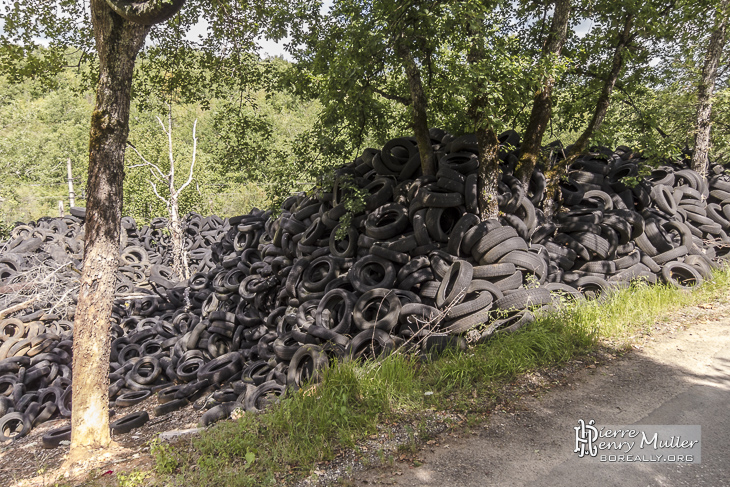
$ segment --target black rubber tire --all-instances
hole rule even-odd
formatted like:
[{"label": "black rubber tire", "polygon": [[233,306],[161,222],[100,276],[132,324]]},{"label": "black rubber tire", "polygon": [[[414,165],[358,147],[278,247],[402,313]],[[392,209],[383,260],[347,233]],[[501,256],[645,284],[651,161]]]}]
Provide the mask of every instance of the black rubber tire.
[{"label": "black rubber tire", "polygon": [[242,370],[243,365],[241,359],[241,355],[236,351],[226,353],[217,357],[201,366],[198,370],[197,375],[197,380],[209,380],[214,384],[220,384],[238,372]]},{"label": "black rubber tire", "polygon": [[552,293],[550,294],[556,295],[560,299],[564,298],[574,300],[583,299],[583,294],[579,290],[574,287],[567,284],[562,283],[558,282],[552,282],[547,284],[543,287]]},{"label": "black rubber tire", "polygon": [[369,255],[356,261],[348,273],[348,278],[354,287],[358,292],[363,293],[376,288],[392,288],[396,280],[396,271],[392,262],[386,260],[376,256]]},{"label": "black rubber tire", "polygon": [[575,283],[575,287],[581,291],[586,297],[600,298],[601,297],[611,290],[611,286],[609,282],[602,278],[591,276],[585,276],[578,279]]},{"label": "black rubber tire", "polygon": [[184,398],[180,399],[175,399],[168,401],[163,404],[160,404],[153,409],[153,415],[156,417],[160,417],[178,410],[181,409],[189,404],[188,400]]},{"label": "black rubber tire", "polygon": [[177,398],[175,396],[180,389],[185,386],[179,385],[172,385],[158,391],[157,392],[157,399],[159,404],[165,404],[169,402],[173,401]]},{"label": "black rubber tire", "polygon": [[702,277],[697,269],[690,265],[674,261],[676,262],[669,262],[662,267],[661,274],[665,282],[671,285],[681,289],[691,290],[699,286],[703,281]]},{"label": "black rubber tire", "polygon": [[141,427],[149,421],[149,414],[145,411],[139,411],[123,417],[111,423],[110,424],[110,430],[115,435],[123,434],[127,433],[133,429]]},{"label": "black rubber tire", "polygon": [[428,208],[425,220],[427,229],[432,241],[445,243],[449,241],[449,236],[462,216],[462,210],[456,207],[451,207],[447,208]]},{"label": "black rubber tire", "polygon": [[377,359],[389,355],[395,350],[395,342],[385,331],[377,328],[362,331],[353,338],[347,348],[347,357],[353,360],[363,358]]},{"label": "black rubber tire", "polygon": [[[521,270],[527,273],[531,273],[537,278],[540,283],[544,282],[547,274],[548,264],[546,260],[541,257],[538,253],[521,250],[515,250],[510,252],[499,260],[499,264],[512,264],[517,270]],[[543,250],[545,257],[549,254]]]},{"label": "black rubber tire", "polygon": [[428,305],[420,303],[410,303],[403,305],[399,318],[399,322],[402,324],[408,324],[417,325],[421,328],[433,328],[438,324],[438,320],[443,317],[441,312],[437,309]]},{"label": "black rubber tire", "polygon": [[609,242],[598,234],[594,233],[580,232],[572,236],[592,254],[603,260],[608,258],[610,246]]},{"label": "black rubber tire", "polygon": [[449,306],[456,301],[462,299],[472,280],[473,274],[473,267],[470,263],[460,260],[452,264],[446,274],[439,288],[436,298],[436,305],[440,308]]},{"label": "black rubber tire", "polygon": [[380,240],[386,240],[394,237],[402,233],[409,226],[408,210],[402,205],[395,203],[389,203],[378,208],[369,214],[365,223],[365,231],[368,236]]},{"label": "black rubber tire", "polygon": [[313,260],[304,271],[302,275],[302,285],[306,291],[315,293],[324,291],[327,283],[338,276],[338,265],[331,256],[322,256]]},{"label": "black rubber tire", "polygon": [[358,248],[358,240],[359,234],[356,228],[349,226],[346,231],[347,234],[345,239],[341,240],[337,240],[337,235],[341,225],[339,223],[338,226],[334,228],[330,235],[328,244],[331,254],[335,257],[347,258],[354,257]]},{"label": "black rubber tire", "polygon": [[505,310],[520,310],[535,306],[540,306],[551,303],[552,299],[549,290],[542,288],[534,288],[516,291],[499,299],[494,302],[494,308]]},{"label": "black rubber tire", "polygon": [[28,416],[19,412],[13,412],[5,415],[0,419],[0,443],[10,440],[14,440],[22,438],[30,432],[32,426],[32,422]]},{"label": "black rubber tire", "polygon": [[299,349],[301,345],[293,336],[293,332],[289,332],[276,339],[271,346],[275,355],[281,360],[289,361],[297,350]]},{"label": "black rubber tire", "polygon": [[616,270],[620,271],[628,268],[639,263],[640,261],[640,253],[638,250],[634,250],[626,255],[613,261],[615,266]]},{"label": "black rubber tire", "polygon": [[[340,334],[348,334],[352,325],[352,314],[357,298],[351,293],[343,289],[330,289],[320,301],[315,312],[315,321],[317,325],[330,329],[334,332]],[[322,314],[325,309],[329,311],[329,319],[324,320]]]},{"label": "black rubber tire", "polygon": [[535,321],[534,315],[526,310],[505,319],[497,320],[491,324],[490,328],[493,328],[495,334],[508,334],[513,333],[525,326]]},{"label": "black rubber tire", "polygon": [[71,437],[71,425],[67,425],[62,427],[51,430],[46,433],[42,436],[42,447],[45,449],[50,449],[59,447],[62,441],[70,441]]},{"label": "black rubber tire", "polygon": [[712,278],[712,261],[708,261],[706,257],[702,255],[690,255],[685,257],[684,263],[693,267],[699,272],[703,279],[707,280]]},{"label": "black rubber tire", "polygon": [[130,407],[134,405],[138,404],[148,398],[152,394],[150,390],[144,390],[142,391],[134,391],[123,394],[118,397],[115,402],[115,406],[120,407]]},{"label": "black rubber tire", "polygon": [[488,252],[503,242],[507,241],[511,238],[518,237],[517,231],[513,228],[508,226],[500,226],[500,227],[489,230],[486,235],[473,245],[471,249],[471,253],[475,260],[479,261]]},{"label": "black rubber tire", "polygon": [[523,283],[523,277],[522,273],[518,270],[516,270],[515,273],[510,276],[494,281],[494,284],[500,291],[505,292],[518,289]]},{"label": "black rubber tire", "polygon": [[498,263],[496,264],[492,264],[473,267],[473,279],[482,279],[506,277],[512,275],[516,270],[514,263]]},{"label": "black rubber tire", "polygon": [[657,255],[651,258],[659,265],[663,265],[670,261],[677,260],[683,257],[688,254],[688,250],[686,246],[682,245]]},{"label": "black rubber tire", "polygon": [[228,418],[236,407],[243,409],[243,406],[239,403],[234,401],[232,402],[227,402],[213,407],[203,414],[199,422],[199,426],[203,427],[207,427],[217,422]]},{"label": "black rubber tire", "polygon": [[202,380],[189,383],[182,386],[175,394],[175,399],[180,399],[184,398],[191,402],[193,401],[203,393],[210,387],[211,383],[209,380]]},{"label": "black rubber tire", "polygon": [[470,213],[465,213],[458,221],[452,230],[448,238],[448,244],[445,250],[450,254],[458,256],[464,237],[469,230],[480,223],[480,219],[476,214]]},{"label": "black rubber tire", "polygon": [[387,249],[379,244],[375,244],[370,247],[370,254],[377,256],[397,264],[403,265],[409,262],[410,257],[407,253],[395,251],[391,249]]},{"label": "black rubber tire", "polygon": [[432,184],[430,184],[420,188],[417,193],[416,201],[422,205],[422,207],[433,208],[445,208],[456,207],[464,204],[464,195],[460,193],[449,192]]},{"label": "black rubber tire", "polygon": [[[129,378],[137,383],[145,386],[151,384],[157,380],[162,373],[162,369],[157,358],[148,356],[145,356],[136,362],[129,373]],[[149,375],[140,375],[140,369],[146,366],[151,366],[152,369]]]},{"label": "black rubber tire", "polygon": [[185,360],[181,360],[178,364],[175,371],[179,379],[185,382],[189,382],[193,381],[197,379],[199,369],[200,369],[205,361],[201,358],[190,358]]},{"label": "black rubber tire", "polygon": [[413,258],[398,271],[397,276],[397,283],[401,282],[407,278],[412,274],[417,271],[423,268],[430,266],[430,260],[428,256],[419,256]]},{"label": "black rubber tire", "polygon": [[516,250],[528,250],[528,245],[522,237],[516,236],[502,242],[483,255],[478,261],[480,265],[487,265],[496,263],[506,255]]},{"label": "black rubber tire", "polygon": [[286,386],[280,384],[275,381],[271,380],[263,383],[256,387],[256,389],[248,393],[245,398],[244,407],[247,412],[262,412],[266,407],[272,403],[271,396],[280,397],[284,395],[286,388]]},{"label": "black rubber tire", "polygon": [[450,334],[460,334],[468,331],[478,325],[489,321],[491,317],[491,307],[482,310],[476,313],[470,314],[455,320],[455,321],[443,323],[441,331]]},{"label": "black rubber tire", "polygon": [[294,355],[289,364],[287,375],[287,386],[291,389],[295,391],[302,387],[303,383],[318,383],[321,379],[323,370],[329,366],[329,360],[326,354],[321,347],[314,345],[303,345]]},{"label": "black rubber tire", "polygon": [[398,290],[409,291],[418,285],[424,282],[430,281],[435,279],[435,275],[430,267],[425,267],[427,268],[422,268],[412,273],[402,281],[397,284]]},{"label": "black rubber tire", "polygon": [[67,418],[71,418],[72,400],[72,387],[68,386],[57,402],[58,410],[62,417]]},{"label": "black rubber tire", "polygon": [[[396,292],[391,289],[377,288],[364,293],[357,301],[354,306],[353,313],[353,321],[356,327],[360,330],[367,330],[375,328],[387,331],[391,331],[398,323],[398,319],[401,309],[401,303]],[[384,312],[381,308],[385,308]]]}]

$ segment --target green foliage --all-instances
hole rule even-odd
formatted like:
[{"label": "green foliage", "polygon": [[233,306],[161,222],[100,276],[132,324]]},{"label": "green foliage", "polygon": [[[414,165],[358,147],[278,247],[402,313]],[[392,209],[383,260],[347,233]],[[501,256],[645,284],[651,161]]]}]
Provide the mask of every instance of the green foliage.
[{"label": "green foliage", "polygon": [[127,474],[117,474],[117,480],[119,487],[141,487],[147,484],[146,480],[150,477],[150,473],[135,470]]},{"label": "green foliage", "polygon": [[155,468],[158,474],[165,475],[169,475],[175,472],[180,464],[180,460],[179,456],[171,445],[156,438],[150,444],[150,453],[155,462]]},{"label": "green foliage", "polygon": [[[317,147],[309,138],[319,107],[317,100],[305,101],[293,95],[282,85],[281,91],[252,90],[242,97],[233,95],[209,100],[209,110],[202,110],[196,103],[173,103],[173,152],[176,162],[176,180],[179,184],[186,180],[192,156],[192,125],[197,118],[198,150],[193,184],[183,192],[180,204],[181,211],[230,216],[248,212],[252,207],[266,208],[296,190],[306,189],[324,169],[343,161],[313,157],[313,164],[296,156],[306,152],[318,156]],[[94,95],[81,90],[81,77],[69,71],[58,76],[56,88],[49,88],[39,82],[13,85],[0,78],[0,190],[0,220],[5,226],[17,221],[30,221],[46,215],[58,216],[58,201],[62,199],[68,212],[68,193],[66,179],[66,159],[71,156],[77,205],[84,206],[83,195],[87,177],[88,157],[88,125]],[[144,157],[166,169],[169,165],[168,141],[156,117],[165,121],[169,105],[165,98],[154,95],[142,104],[132,103],[129,140]],[[150,174],[146,167],[133,167],[141,162],[132,149],[127,148],[124,213],[142,221],[166,214],[165,205],[155,195],[149,182]],[[280,59],[263,62],[276,65],[280,71],[288,70],[288,63]],[[167,189],[158,185],[158,191],[165,197]],[[261,72],[272,72],[270,67]]]},{"label": "green foliage", "polygon": [[20,219],[30,220],[49,214],[58,215],[58,200],[64,200],[68,210],[68,199],[66,161],[71,158],[76,193],[80,195],[83,191],[88,160],[88,122],[91,111],[90,100],[77,92],[78,78],[67,72],[58,77],[58,88],[49,88],[39,81],[15,85],[0,76],[0,192],[0,217],[5,221]]},{"label": "green foliage", "polygon": [[348,229],[352,224],[352,220],[355,215],[362,213],[365,209],[365,198],[370,194],[367,190],[358,186],[354,181],[351,175],[345,175],[337,178],[337,187],[331,190],[337,192],[337,196],[346,209],[346,213],[340,218],[340,224],[337,229],[335,237],[338,241],[346,238]]}]

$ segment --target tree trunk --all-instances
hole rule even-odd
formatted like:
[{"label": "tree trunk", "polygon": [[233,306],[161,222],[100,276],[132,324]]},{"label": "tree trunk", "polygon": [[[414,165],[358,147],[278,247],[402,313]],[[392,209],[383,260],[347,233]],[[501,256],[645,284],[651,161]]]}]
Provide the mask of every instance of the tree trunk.
[{"label": "tree trunk", "polygon": [[497,135],[491,126],[482,126],[477,128],[476,134],[479,151],[479,159],[480,163],[478,173],[478,198],[480,217],[482,221],[498,217],[498,184],[500,180],[499,155],[499,141]]},{"label": "tree trunk", "polygon": [[81,459],[87,450],[107,447],[110,442],[108,414],[108,379],[110,340],[109,331],[119,250],[125,149],[128,132],[130,93],[136,55],[143,45],[149,27],[126,21],[113,12],[104,0],[91,0],[91,11],[100,69],[95,108],[92,113],[90,135],[90,155],[87,186],[88,196],[86,212],[84,262],[73,333],[73,396],[71,451],[68,462]]},{"label": "tree trunk", "polygon": [[600,127],[607,113],[612,93],[618,78],[624,66],[624,52],[630,41],[634,18],[634,14],[628,13],[625,18],[624,25],[614,52],[611,69],[605,80],[592,117],[588,125],[567,153],[566,158],[553,166],[546,174],[547,184],[544,209],[547,219],[551,219],[556,208],[553,200],[557,195],[560,178],[566,173],[567,169],[585,150],[591,137]]},{"label": "tree trunk", "polygon": [[[492,124],[485,114],[488,102],[484,94],[485,88],[483,82],[477,81],[473,89],[473,98],[468,109],[468,115],[474,124],[477,141],[479,162],[478,175],[478,205],[479,215],[482,221],[489,219],[497,218],[499,212],[498,203],[498,185],[501,179],[499,152],[499,140]],[[469,64],[476,64],[484,58],[483,48],[479,43],[481,39],[472,25],[467,25],[467,33],[473,40],[466,59]]]},{"label": "tree trunk", "polygon": [[729,11],[728,6],[730,2],[725,0],[717,8],[715,14],[715,25],[711,35],[709,44],[698,89],[695,143],[694,151],[691,163],[691,167],[704,178],[707,178],[709,162],[708,157],[710,145],[712,99],[718,66],[726,39]]},{"label": "tree trunk", "polygon": [[427,175],[436,175],[436,165],[430,137],[427,116],[427,109],[428,103],[424,91],[419,69],[410,50],[401,40],[396,46],[397,52],[403,63],[408,81],[412,100],[413,122],[413,127],[421,160],[421,165],[423,173]]},{"label": "tree trunk", "polygon": [[569,151],[567,160],[573,160],[587,148],[588,142],[593,135],[600,127],[607,113],[612,93],[616,82],[624,66],[624,52],[631,39],[631,33],[633,26],[634,14],[630,13],[626,16],[623,29],[619,37],[619,40],[614,52],[611,69],[604,83],[591,120],[588,125],[579,138]]},{"label": "tree trunk", "polygon": [[184,246],[184,234],[179,214],[179,207],[178,198],[175,194],[173,185],[171,184],[171,191],[169,217],[170,215],[169,228],[171,234],[171,238],[173,250],[173,272],[178,279],[183,280],[190,278],[187,257]]},{"label": "tree trunk", "polygon": [[[540,90],[535,94],[530,118],[523,137],[520,158],[516,168],[516,176],[522,181],[523,185],[527,187],[540,155],[542,139],[551,116],[552,102],[551,94],[555,83],[553,76],[549,75],[543,79],[543,84]],[[554,12],[548,37],[543,49],[542,55],[543,59],[550,57],[558,58],[566,38],[567,28],[571,8],[570,0],[556,0]]]}]

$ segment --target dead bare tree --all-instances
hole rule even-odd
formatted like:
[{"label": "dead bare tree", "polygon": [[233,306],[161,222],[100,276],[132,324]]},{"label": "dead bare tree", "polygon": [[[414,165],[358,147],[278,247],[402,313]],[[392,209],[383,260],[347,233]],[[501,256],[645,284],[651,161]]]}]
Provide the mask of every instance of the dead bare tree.
[{"label": "dead bare tree", "polygon": [[[156,117],[168,139],[169,172],[163,172],[159,165],[147,160],[134,145],[127,143],[143,162],[129,167],[147,167],[152,177],[147,180],[152,187],[156,197],[164,203],[168,212],[168,228],[171,234],[173,261],[173,272],[180,279],[188,279],[190,275],[187,256],[184,246],[184,235],[179,212],[179,199],[181,194],[192,182],[196,160],[197,144],[196,130],[197,124],[197,119],[194,121],[192,134],[193,142],[192,158],[187,180],[176,190],[175,185],[175,160],[173,151],[172,128],[172,117],[171,110],[168,110],[168,124],[167,128],[160,118]],[[169,198],[164,197],[159,193],[156,182],[167,186],[169,193]]]}]

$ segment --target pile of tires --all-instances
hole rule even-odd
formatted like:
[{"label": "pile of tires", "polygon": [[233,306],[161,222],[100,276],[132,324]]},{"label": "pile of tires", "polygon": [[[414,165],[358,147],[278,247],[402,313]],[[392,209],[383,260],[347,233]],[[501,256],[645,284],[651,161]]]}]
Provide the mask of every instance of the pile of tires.
[{"label": "pile of tires", "polygon": [[[148,296],[134,300],[118,299],[113,307],[109,397],[117,411],[156,395],[155,415],[165,415],[192,402],[198,409],[208,409],[201,421],[205,425],[228,416],[235,407],[257,412],[288,390],[319,378],[332,359],[378,358],[400,349],[431,352],[489,340],[494,334],[511,333],[533,321],[536,310],[553,307],[566,298],[593,298],[638,279],[690,288],[699,285],[729,248],[730,184],[722,166],[714,165],[708,184],[680,163],[663,166],[644,179],[638,175],[643,161],[626,148],[593,150],[573,163],[560,187],[561,211],[549,222],[540,209],[545,196],[545,177],[538,167],[526,189],[512,174],[519,154],[519,137],[513,130],[500,135],[501,178],[497,194],[500,217],[482,222],[478,215],[476,142],[473,136],[455,137],[434,129],[430,132],[439,167],[435,176],[423,176],[414,138],[391,139],[381,150],[366,149],[361,157],[336,171],[331,191],[289,196],[277,217],[260,210],[226,220],[194,215],[186,221],[187,246],[194,263],[194,273],[187,282],[172,282],[166,269],[162,219],[139,229],[127,218],[123,276],[144,275],[151,288],[139,287],[131,276],[125,285]],[[57,333],[26,345],[0,348],[13,353],[0,359],[0,399],[18,436],[42,406],[40,397],[52,388],[59,415],[68,409],[68,325],[47,317],[44,325]],[[145,421],[143,415],[120,419],[122,428]]]},{"label": "pile of tires", "polygon": [[0,321],[0,444],[8,440],[21,437],[28,433],[32,427],[50,419],[58,417],[70,417],[71,399],[71,374],[72,322],[61,320],[58,316],[44,315],[42,311],[16,318],[10,318]]},{"label": "pile of tires", "polygon": [[548,280],[595,291],[623,285],[635,279],[642,279],[652,283],[662,281],[681,288],[694,288],[709,276],[716,260],[725,257],[730,247],[730,239],[726,232],[730,227],[726,210],[730,215],[730,194],[721,188],[730,189],[730,184],[722,166],[712,165],[712,177],[706,182],[695,172],[681,164],[671,164],[654,169],[647,178],[638,178],[641,161],[627,148],[620,148],[614,152],[606,150],[585,156],[569,167],[568,179],[561,183],[562,202],[566,211],[559,213],[554,222],[544,224],[532,236],[531,243],[544,246],[550,257]]},{"label": "pile of tires", "polygon": [[[0,243],[0,286],[8,293],[23,283],[22,274],[41,263],[50,263],[50,269],[70,264],[77,269],[82,268],[85,208],[71,208],[71,215],[61,218],[42,217],[36,222],[15,225],[8,240]],[[168,232],[163,231],[168,222],[166,218],[154,218],[149,225],[138,226],[132,217],[123,217],[120,241],[120,255],[117,273],[116,294],[120,296],[154,291],[157,286],[168,287],[177,283],[171,281],[172,271],[172,246]],[[183,219],[184,243],[190,269],[194,272],[211,270],[215,265],[212,258],[214,250],[230,229],[227,219],[222,219],[216,216],[205,217],[191,212]],[[78,273],[68,267],[53,275],[70,284],[78,280]],[[36,309],[48,309],[53,303],[36,302]]]}]

